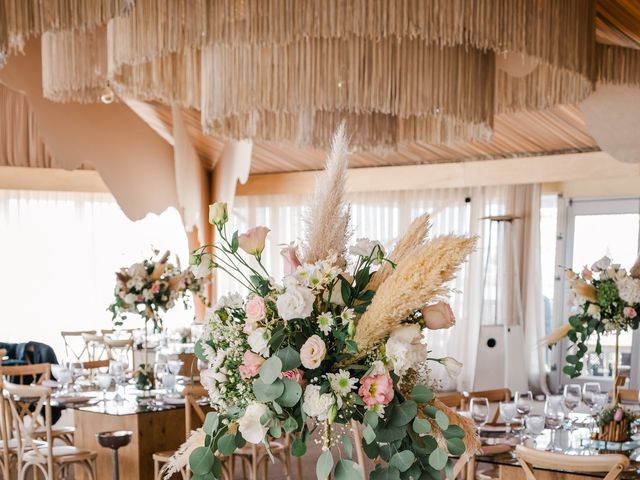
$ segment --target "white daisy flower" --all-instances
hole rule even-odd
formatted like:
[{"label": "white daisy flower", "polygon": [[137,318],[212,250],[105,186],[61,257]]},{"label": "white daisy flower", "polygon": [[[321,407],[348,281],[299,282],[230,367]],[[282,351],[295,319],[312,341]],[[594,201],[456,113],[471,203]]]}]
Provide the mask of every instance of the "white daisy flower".
[{"label": "white daisy flower", "polygon": [[357,378],[351,378],[349,372],[340,368],[339,372],[334,374],[332,373],[327,374],[332,390],[338,395],[342,397],[348,395],[355,387],[357,383]]},{"label": "white daisy flower", "polygon": [[334,324],[333,318],[330,312],[325,312],[318,316],[317,320],[319,328],[324,335],[328,335],[331,330],[331,328]]},{"label": "white daisy flower", "polygon": [[355,313],[353,309],[351,308],[346,308],[341,312],[340,317],[343,324],[345,324],[349,322],[355,318]]}]

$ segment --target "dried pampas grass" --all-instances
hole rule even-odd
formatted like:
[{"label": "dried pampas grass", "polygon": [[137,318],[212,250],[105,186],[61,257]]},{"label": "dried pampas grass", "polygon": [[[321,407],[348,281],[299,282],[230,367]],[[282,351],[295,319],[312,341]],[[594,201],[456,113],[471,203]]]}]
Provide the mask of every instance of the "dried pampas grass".
[{"label": "dried pampas grass", "polygon": [[314,263],[321,260],[329,259],[333,254],[337,255],[335,264],[343,269],[346,265],[346,247],[350,233],[349,229],[350,213],[343,200],[345,192],[348,164],[348,146],[344,121],[336,131],[332,141],[324,172],[317,181],[310,209],[305,219],[305,229],[306,237],[303,249],[303,259],[305,263]]},{"label": "dried pampas grass", "polygon": [[[404,258],[425,242],[428,233],[430,229],[430,218],[427,213],[415,218],[405,233],[397,242],[392,252],[388,255],[388,259],[396,264],[400,263]],[[393,273],[394,269],[392,265],[388,263],[384,263],[382,267],[373,275],[366,289],[376,291],[385,280]]]},{"label": "dried pampas grass", "polygon": [[539,343],[543,346],[553,346],[567,336],[567,335],[571,329],[571,325],[567,323],[563,326],[558,328],[553,331],[547,336],[541,339]]},{"label": "dried pampas grass", "polygon": [[631,269],[630,272],[630,276],[635,279],[640,279],[640,255]]},{"label": "dried pampas grass", "polygon": [[411,315],[435,298],[449,294],[449,289],[444,285],[451,280],[466,257],[473,249],[476,241],[475,237],[470,238],[450,235],[436,238],[413,250],[412,254],[405,256],[391,276],[381,285],[367,310],[358,322],[354,339],[361,353],[365,353],[389,335],[391,331]]},{"label": "dried pampas grass", "polygon": [[189,437],[171,457],[168,462],[165,464],[160,472],[160,477],[166,480],[170,479],[173,475],[182,471],[188,464],[191,453],[197,448],[205,444],[205,439],[206,435],[202,429],[194,430]]}]

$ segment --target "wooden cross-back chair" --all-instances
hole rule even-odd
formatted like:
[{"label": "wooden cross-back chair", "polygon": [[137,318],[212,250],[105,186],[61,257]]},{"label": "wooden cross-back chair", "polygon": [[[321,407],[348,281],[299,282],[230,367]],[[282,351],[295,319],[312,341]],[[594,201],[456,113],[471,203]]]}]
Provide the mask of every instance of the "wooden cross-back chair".
[{"label": "wooden cross-back chair", "polygon": [[105,359],[101,360],[97,360],[85,361],[81,363],[82,368],[91,380],[95,377],[95,375],[101,371],[101,369],[106,372],[108,369],[110,361],[109,359]]},{"label": "wooden cross-back chair", "polygon": [[[39,385],[20,385],[9,382],[5,382],[3,387],[6,392],[12,420],[12,424],[16,432],[18,467],[18,480],[24,480],[27,470],[31,468],[42,473],[45,480],[55,480],[61,478],[67,478],[71,467],[76,465],[83,469],[89,479],[96,480],[96,453],[79,449],[69,445],[55,446],[52,430],[52,418],[50,400],[50,390],[46,387]],[[44,418],[44,434],[45,447],[35,443],[37,438],[34,434],[37,426],[41,423]],[[31,399],[29,403],[22,400]]]},{"label": "wooden cross-back chair", "polygon": [[17,453],[16,446],[10,426],[9,405],[3,393],[3,380],[1,375],[0,378],[0,447],[2,455],[0,459],[0,471],[3,480],[10,480],[12,467],[15,462]]},{"label": "wooden cross-back chair", "polygon": [[636,389],[619,389],[617,393],[618,397],[617,398],[618,402],[625,404],[633,404],[638,405],[640,402],[640,390]]},{"label": "wooden cross-back chair", "polygon": [[84,334],[95,335],[97,330],[90,330],[88,331],[61,331],[61,335],[63,339],[66,357],[68,360],[77,361],[90,360],[87,345],[83,337]]},{"label": "wooden cross-back chair", "polygon": [[133,346],[134,342],[133,337],[125,338],[111,338],[107,336],[104,336],[103,339],[105,345],[108,353],[108,358],[112,360],[117,360],[115,353],[116,350],[122,350],[123,355],[126,357],[130,367],[135,368],[136,367],[133,363]]},{"label": "wooden cross-back chair", "polygon": [[87,360],[90,361],[100,360],[107,357],[108,354],[106,346],[104,342],[103,336],[96,333],[91,333],[83,332],[82,337],[87,353]]},{"label": "wooden cross-back chair", "polygon": [[[41,364],[35,364],[15,366],[0,366],[0,377],[4,377],[7,382],[22,385],[30,384],[32,385],[41,386],[43,382],[51,379],[51,366],[48,362]],[[52,434],[54,439],[58,439],[67,445],[73,445],[74,441],[75,427],[56,426],[52,428]],[[38,428],[34,429],[33,434],[34,438],[44,439],[46,435],[46,430],[43,422],[38,422]],[[31,402],[24,402],[28,407]]]},{"label": "wooden cross-back chair", "polygon": [[[469,410],[470,400],[473,398],[487,398],[490,403],[507,402],[511,400],[512,396],[512,392],[507,388],[496,389],[470,392],[465,392],[461,408]],[[495,412],[489,423],[496,423],[500,416],[499,408],[496,408]]]},{"label": "wooden cross-back chair", "polygon": [[462,408],[464,398],[462,393],[457,392],[445,392],[441,393],[437,393],[436,398],[449,408],[455,408],[459,409]]},{"label": "wooden cross-back chair", "polygon": [[543,451],[534,449],[520,445],[516,445],[516,454],[525,474],[527,480],[536,480],[534,472],[534,467],[538,467],[563,471],[574,473],[607,473],[603,480],[613,480],[618,479],[623,472],[629,467],[630,463],[629,458],[624,455],[618,454],[603,454],[591,456],[575,456]]}]

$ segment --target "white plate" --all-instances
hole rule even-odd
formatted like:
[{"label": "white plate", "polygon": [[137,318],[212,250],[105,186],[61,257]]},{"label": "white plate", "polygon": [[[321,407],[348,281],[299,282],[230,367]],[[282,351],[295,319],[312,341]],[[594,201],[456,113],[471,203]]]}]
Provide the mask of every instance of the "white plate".
[{"label": "white plate", "polygon": [[184,398],[176,397],[165,397],[162,399],[164,403],[174,405],[183,405],[185,404],[185,400]]}]

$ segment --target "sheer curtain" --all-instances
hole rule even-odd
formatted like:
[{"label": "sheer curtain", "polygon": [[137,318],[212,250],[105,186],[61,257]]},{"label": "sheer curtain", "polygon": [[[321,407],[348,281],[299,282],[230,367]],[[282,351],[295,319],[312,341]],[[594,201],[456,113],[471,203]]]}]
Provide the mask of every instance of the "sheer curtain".
[{"label": "sheer curtain", "polygon": [[[0,340],[8,342],[37,341],[51,344],[60,356],[63,352],[60,331],[111,328],[110,313],[105,310],[112,300],[115,270],[151,256],[153,248],[163,251],[167,249],[178,255],[184,266],[188,261],[188,248],[186,235],[179,215],[175,209],[169,209],[159,216],[151,214],[139,221],[133,222],[128,219],[110,194],[93,193],[0,190],[0,263],[4,272],[0,277]],[[193,317],[193,312],[177,307],[167,317],[168,324],[189,323]],[[133,326],[138,326],[134,319],[129,319]]]},{"label": "sheer curtain", "polygon": [[[496,315],[499,323],[512,322],[517,318],[512,300],[515,286],[510,279],[514,279],[514,262],[505,259],[515,258],[510,250],[515,242],[520,274],[520,289],[524,303],[528,369],[533,385],[537,387],[539,372],[537,338],[540,322],[544,322],[535,305],[542,301],[539,279],[534,281],[539,275],[539,248],[534,248],[539,234],[539,186],[511,186],[357,193],[348,195],[352,216],[353,238],[364,237],[379,239],[389,250],[415,217],[425,212],[430,213],[432,222],[431,236],[451,233],[480,236],[478,246],[453,283],[454,292],[450,300],[457,318],[456,326],[448,330],[433,331],[428,333],[428,345],[434,357],[450,355],[464,363],[463,373],[455,383],[447,377],[439,366],[433,366],[432,377],[438,381],[442,389],[473,389],[478,337],[481,323],[491,323]],[[265,225],[272,229],[263,257],[267,267],[277,280],[284,272],[278,247],[295,240],[298,244],[303,232],[303,219],[308,197],[295,195],[237,196],[230,219],[229,230],[244,230],[252,226]],[[514,243],[506,230],[493,233],[492,250],[488,252],[491,223],[486,216],[513,214],[520,217]],[[217,275],[217,294],[221,295],[233,291],[243,291],[223,273]],[[500,277],[500,295],[501,305],[497,305],[495,295],[496,283]]]}]

